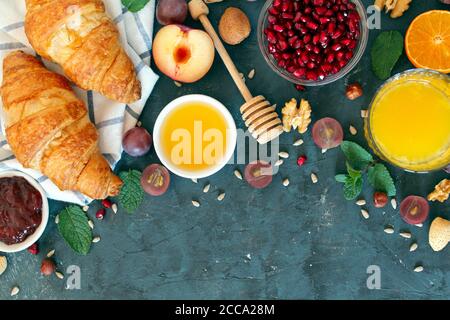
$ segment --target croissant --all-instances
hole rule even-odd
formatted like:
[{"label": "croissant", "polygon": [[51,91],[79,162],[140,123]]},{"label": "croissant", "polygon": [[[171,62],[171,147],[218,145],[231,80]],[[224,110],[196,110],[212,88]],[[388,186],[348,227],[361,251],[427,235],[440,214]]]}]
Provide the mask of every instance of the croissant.
[{"label": "croissant", "polygon": [[127,103],[133,103],[141,98],[141,85],[138,79],[133,65],[121,45],[117,28],[106,14],[104,5],[101,0],[26,0],[27,13],[25,19],[25,31],[31,45],[39,55],[62,66],[66,76],[78,86],[86,90],[93,90],[98,92],[112,100]]},{"label": "croissant", "polygon": [[8,54],[3,63],[3,80],[1,91],[5,119],[6,137],[11,148],[18,161],[25,167],[37,170],[47,176],[62,190],[78,191],[94,199],[103,199],[109,196],[114,196],[119,193],[122,182],[118,177],[113,174],[107,162],[101,154],[97,143],[98,137],[96,129],[89,119],[87,110],[82,101],[77,98],[65,78],[49,71],[35,58],[20,51]]}]

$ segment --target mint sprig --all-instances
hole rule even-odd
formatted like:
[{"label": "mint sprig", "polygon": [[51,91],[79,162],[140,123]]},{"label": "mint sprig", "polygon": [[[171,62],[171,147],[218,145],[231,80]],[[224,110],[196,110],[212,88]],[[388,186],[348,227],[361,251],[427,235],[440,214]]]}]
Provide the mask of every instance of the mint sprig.
[{"label": "mint sprig", "polygon": [[366,150],[354,142],[345,141],[341,144],[341,148],[346,158],[347,174],[339,174],[335,176],[336,181],[344,184],[343,188],[345,200],[353,200],[360,195],[364,181],[363,173],[368,172],[368,181],[374,188],[377,191],[385,192],[389,196],[396,196],[396,190],[394,182],[386,166],[380,163],[376,163],[371,154]]},{"label": "mint sprig", "polygon": [[150,1],[148,0],[122,0],[122,5],[128,9],[129,11],[134,13],[139,11],[143,9],[147,4]]},{"label": "mint sprig", "polygon": [[137,170],[130,170],[119,173],[119,177],[122,179],[123,183],[118,199],[119,203],[128,213],[132,213],[138,209],[142,202],[144,198],[144,192],[141,186],[140,181],[142,173]]},{"label": "mint sprig", "polygon": [[379,79],[384,80],[390,77],[393,68],[402,54],[403,50],[403,37],[401,33],[397,31],[386,31],[379,34],[375,40],[371,50],[371,55],[372,69],[375,74]]},{"label": "mint sprig", "polygon": [[58,229],[60,233],[68,245],[76,252],[80,254],[85,255],[89,252],[92,241],[92,231],[88,223],[88,219],[85,213],[77,206],[73,205],[65,208],[59,214],[59,218]]}]

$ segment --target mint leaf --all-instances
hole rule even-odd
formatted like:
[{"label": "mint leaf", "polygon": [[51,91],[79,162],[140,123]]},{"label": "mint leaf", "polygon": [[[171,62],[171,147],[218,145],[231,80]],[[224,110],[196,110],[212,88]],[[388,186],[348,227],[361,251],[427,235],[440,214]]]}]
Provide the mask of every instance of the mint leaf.
[{"label": "mint leaf", "polygon": [[396,196],[396,188],[393,180],[388,170],[385,165],[379,163],[374,166],[368,169],[368,178],[369,182],[374,188],[377,191],[385,192],[389,196]]},{"label": "mint leaf", "polygon": [[375,74],[379,79],[384,80],[390,77],[393,68],[402,54],[403,50],[403,37],[400,32],[396,31],[386,31],[379,34],[374,43],[372,47],[371,52],[372,69]]},{"label": "mint leaf", "polygon": [[350,162],[346,162],[347,171],[350,177],[351,177],[355,179],[356,178],[361,177],[362,173],[361,171],[353,169],[349,163]]},{"label": "mint leaf", "polygon": [[122,0],[122,2],[123,6],[127,8],[129,11],[134,13],[139,11],[144,8],[149,1],[150,0]]},{"label": "mint leaf", "polygon": [[347,179],[347,175],[343,174],[339,174],[335,176],[335,180],[340,183],[345,183],[346,179]]},{"label": "mint leaf", "polygon": [[143,200],[144,196],[144,192],[141,186],[140,181],[142,173],[137,170],[131,170],[127,172],[123,172],[119,173],[119,177],[122,179],[123,183],[118,199],[121,206],[129,213],[134,213],[141,204]]},{"label": "mint leaf", "polygon": [[363,184],[363,180],[361,176],[356,178],[353,178],[349,176],[348,175],[345,181],[343,189],[344,191],[344,196],[346,200],[352,200],[356,198],[361,193]]},{"label": "mint leaf", "polygon": [[349,141],[343,141],[341,144],[341,148],[347,159],[348,164],[355,170],[360,171],[364,170],[373,160],[372,155],[363,148],[357,144],[353,142]]},{"label": "mint leaf", "polygon": [[80,254],[85,255],[89,252],[92,241],[92,232],[89,226],[88,221],[86,214],[82,211],[80,207],[74,205],[64,208],[59,214],[59,218],[58,229],[60,233],[69,246],[76,252]]}]

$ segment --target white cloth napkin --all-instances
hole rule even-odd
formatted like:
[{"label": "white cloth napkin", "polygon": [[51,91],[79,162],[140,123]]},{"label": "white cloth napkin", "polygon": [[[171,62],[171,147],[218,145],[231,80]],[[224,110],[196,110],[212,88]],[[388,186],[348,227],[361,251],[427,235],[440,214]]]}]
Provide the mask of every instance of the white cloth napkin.
[{"label": "white cloth napkin", "polygon": [[[155,8],[155,0],[151,0],[144,9],[137,13],[128,12],[121,4],[121,0],[104,0],[109,15],[114,21],[119,29],[124,47],[133,62],[142,85],[142,100],[129,105],[108,100],[99,94],[74,87],[77,96],[83,100],[88,107],[91,120],[95,123],[100,136],[99,143],[100,149],[113,169],[120,159],[122,151],[121,141],[124,132],[134,127],[158,78],[149,66],[151,57],[152,36]],[[24,32],[25,0],[0,0],[0,84],[2,80],[2,64],[4,56],[14,50],[21,50],[31,54],[35,54],[30,45]],[[44,188],[49,198],[57,200],[79,204],[87,204],[92,200],[79,193],[67,191],[62,192],[46,177],[36,171],[23,168],[14,157],[10,150],[4,135],[4,125],[0,133],[0,171],[14,169],[22,171],[34,177]],[[48,69],[62,74],[61,69],[56,65],[47,61],[43,61]],[[0,98],[0,109],[2,109],[2,103]]]}]

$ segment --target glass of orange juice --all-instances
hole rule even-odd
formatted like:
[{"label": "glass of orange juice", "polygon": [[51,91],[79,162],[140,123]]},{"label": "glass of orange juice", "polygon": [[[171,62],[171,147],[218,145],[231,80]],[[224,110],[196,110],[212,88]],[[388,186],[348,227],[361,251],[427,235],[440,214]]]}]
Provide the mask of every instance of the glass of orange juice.
[{"label": "glass of orange juice", "polygon": [[365,120],[365,134],[370,146],[378,156],[398,167],[414,172],[426,172],[443,168],[450,164],[450,76],[434,71],[422,69],[412,69],[394,76],[386,81],[377,91],[369,109],[368,116]]},{"label": "glass of orange juice", "polygon": [[230,160],[235,150],[237,134],[234,120],[225,106],[217,100],[204,95],[195,94],[180,97],[169,103],[160,113],[155,123],[153,135],[155,150],[162,163],[172,172],[182,177],[189,178],[204,178],[217,172]]}]

